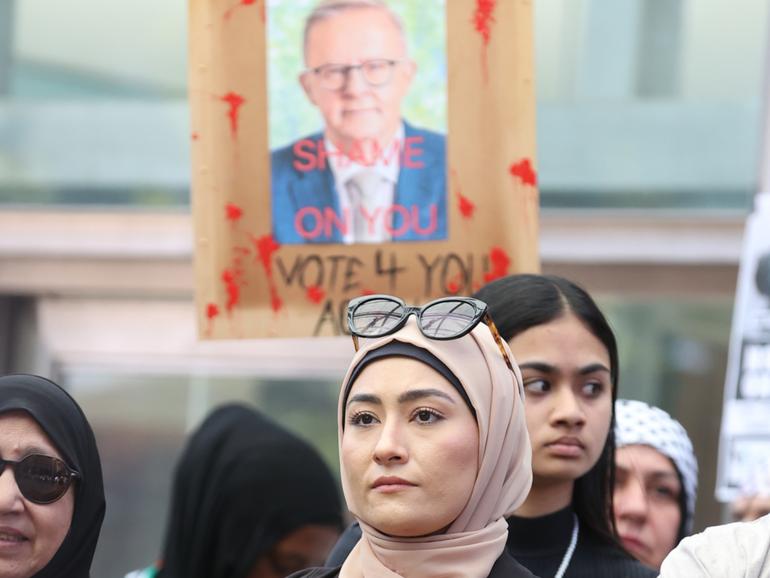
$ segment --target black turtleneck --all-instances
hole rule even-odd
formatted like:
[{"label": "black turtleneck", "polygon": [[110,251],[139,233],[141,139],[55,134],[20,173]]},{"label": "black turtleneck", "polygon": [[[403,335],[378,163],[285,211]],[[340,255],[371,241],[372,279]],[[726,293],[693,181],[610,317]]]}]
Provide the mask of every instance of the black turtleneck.
[{"label": "black turtleneck", "polygon": [[[548,515],[534,518],[526,518],[514,516],[508,518],[509,530],[507,548],[514,558],[534,574],[543,578],[550,578],[555,575],[570,543],[574,522],[573,510],[571,506]],[[585,525],[580,525],[578,543],[566,572],[563,578],[653,578],[657,576],[657,572],[643,565],[618,548],[608,544]]]}]

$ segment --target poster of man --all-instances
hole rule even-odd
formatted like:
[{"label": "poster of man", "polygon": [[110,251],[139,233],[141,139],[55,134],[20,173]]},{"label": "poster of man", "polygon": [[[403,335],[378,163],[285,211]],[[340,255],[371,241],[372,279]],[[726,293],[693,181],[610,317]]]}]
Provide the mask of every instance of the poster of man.
[{"label": "poster of man", "polygon": [[329,243],[377,243],[447,239],[446,86],[446,29],[444,0],[275,0],[267,4],[269,135],[271,154],[271,196],[273,237],[280,244]]}]

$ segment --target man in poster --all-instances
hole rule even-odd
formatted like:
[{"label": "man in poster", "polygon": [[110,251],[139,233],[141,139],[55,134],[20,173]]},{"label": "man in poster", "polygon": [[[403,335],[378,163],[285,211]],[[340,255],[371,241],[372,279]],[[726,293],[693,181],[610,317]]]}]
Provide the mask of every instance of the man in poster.
[{"label": "man in poster", "polygon": [[403,26],[398,16],[381,0],[325,0],[309,14],[304,31],[304,56],[306,69],[300,74],[300,82],[307,97],[324,119],[324,131],[299,140],[271,154],[273,234],[279,243],[372,243],[447,239],[446,144],[444,135],[415,127],[402,118],[401,106],[416,72],[416,63],[409,58]]}]

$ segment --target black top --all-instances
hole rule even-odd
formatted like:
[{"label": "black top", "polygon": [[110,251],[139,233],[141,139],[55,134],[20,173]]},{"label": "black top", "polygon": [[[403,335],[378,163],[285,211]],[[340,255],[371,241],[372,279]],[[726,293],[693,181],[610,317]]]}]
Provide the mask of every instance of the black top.
[{"label": "black top", "polygon": [[[570,507],[552,514],[536,518],[508,517],[509,530],[507,549],[513,558],[535,575],[545,578],[550,578],[554,576],[569,545],[573,527],[573,509]],[[587,527],[581,525],[577,547],[563,578],[656,578],[658,573],[637,561],[618,548],[609,545]],[[360,528],[355,524],[348,528],[333,549],[327,560],[327,566],[340,566],[360,537]],[[311,574],[312,578],[328,576],[326,574]]]},{"label": "black top", "polygon": [[[502,555],[498,558],[491,570],[487,578],[538,578],[520,564],[505,550]],[[289,578],[336,578],[339,574],[341,566],[332,567],[318,568],[304,570],[291,575]]]},{"label": "black top", "polygon": [[25,412],[36,421],[69,466],[79,472],[80,477],[69,491],[75,491],[75,504],[70,528],[63,542],[53,557],[44,568],[34,574],[32,578],[88,578],[105,511],[105,501],[101,465],[94,434],[82,410],[70,395],[54,383],[42,377],[19,374],[0,377],[0,414],[15,411]]},{"label": "black top", "polygon": [[[574,524],[573,509],[569,507],[552,514],[535,518],[524,518],[513,516],[508,519],[509,526],[508,551],[522,564],[534,573],[544,578],[549,578],[554,576],[570,543]],[[618,548],[609,545],[585,525],[580,525],[578,543],[566,572],[563,578],[653,578],[657,576],[657,572],[643,565]]]}]

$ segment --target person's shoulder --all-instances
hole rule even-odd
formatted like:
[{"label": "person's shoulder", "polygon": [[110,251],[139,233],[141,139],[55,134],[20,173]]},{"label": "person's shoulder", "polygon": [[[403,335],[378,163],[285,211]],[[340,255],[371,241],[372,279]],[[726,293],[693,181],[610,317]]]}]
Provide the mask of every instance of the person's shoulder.
[{"label": "person's shoulder", "polygon": [[658,577],[658,572],[625,554],[619,551],[615,553],[609,550],[601,553],[594,552],[590,557],[573,559],[570,569],[570,575],[580,578],[599,578],[621,576],[625,578],[654,578]]},{"label": "person's shoulder", "polygon": [[299,571],[290,575],[288,578],[335,578],[339,576],[341,567],[323,567],[311,568]]},{"label": "person's shoulder", "polygon": [[641,563],[619,547],[605,542],[592,532],[590,531],[581,536],[582,546],[579,546],[576,555],[579,564],[592,568],[597,571],[601,569],[602,573],[597,576],[622,576],[626,578],[654,578],[658,575],[657,571]]},{"label": "person's shoulder", "polygon": [[760,578],[759,569],[770,566],[770,514],[751,522],[739,522],[711,527],[698,534],[685,538],[666,558],[663,562],[660,575],[664,578],[680,576],[686,574],[693,577],[710,576],[716,577],[736,572],[748,578]]},{"label": "person's shoulder", "polygon": [[420,137],[427,147],[445,147],[446,141],[446,135],[428,129],[415,126],[407,121],[404,121],[404,130],[405,138],[409,138]]},{"label": "person's shoulder", "polygon": [[611,575],[623,576],[627,578],[655,578],[659,575],[657,571],[628,556],[619,556],[612,565],[611,571]]},{"label": "person's shoulder", "polygon": [[591,571],[585,576],[622,576],[625,578],[654,578],[658,576],[657,571],[643,564],[629,555],[616,548],[606,548],[600,553],[593,553],[585,564],[586,568],[590,567]]},{"label": "person's shoulder", "polygon": [[506,548],[501,555],[496,561],[491,570],[487,578],[537,578],[533,573],[517,561]]}]

